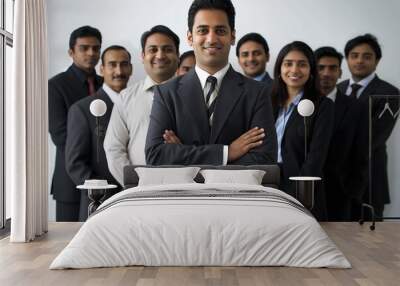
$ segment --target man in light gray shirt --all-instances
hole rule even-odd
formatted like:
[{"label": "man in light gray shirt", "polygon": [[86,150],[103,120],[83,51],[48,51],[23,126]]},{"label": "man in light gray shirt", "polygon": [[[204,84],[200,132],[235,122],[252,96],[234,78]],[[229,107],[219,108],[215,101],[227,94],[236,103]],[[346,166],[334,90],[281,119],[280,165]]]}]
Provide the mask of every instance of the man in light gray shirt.
[{"label": "man in light gray shirt", "polygon": [[126,165],[135,164],[146,164],[144,151],[146,136],[150,120],[149,117],[151,110],[154,92],[153,87],[168,80],[173,77],[177,69],[179,58],[179,38],[175,33],[165,26],[158,25],[142,34],[141,41],[143,62],[147,77],[121,92],[120,101],[115,103],[107,131],[104,143],[104,147],[110,172],[122,186],[123,184],[123,169]]}]

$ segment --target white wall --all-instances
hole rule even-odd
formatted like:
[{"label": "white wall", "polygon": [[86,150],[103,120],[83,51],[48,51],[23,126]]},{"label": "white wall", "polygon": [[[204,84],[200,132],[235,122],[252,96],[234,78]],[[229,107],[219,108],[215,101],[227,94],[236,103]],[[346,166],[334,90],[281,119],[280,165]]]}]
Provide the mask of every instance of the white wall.
[{"label": "white wall", "polygon": [[[297,40],[305,41],[314,49],[324,45],[331,45],[342,51],[347,40],[357,35],[369,32],[377,36],[383,48],[383,57],[378,67],[377,73],[386,80],[400,87],[400,69],[398,53],[400,38],[398,31],[400,24],[398,13],[400,9],[400,1],[396,0],[377,1],[373,0],[318,0],[287,0],[283,1],[275,0],[233,0],[236,10],[236,23],[237,39],[249,32],[258,32],[265,36],[270,46],[271,60],[267,68],[272,74],[273,64],[281,47],[290,41]],[[83,25],[93,25],[102,31],[104,48],[114,43],[126,46],[133,56],[134,69],[132,82],[144,78],[144,72],[140,57],[140,36],[146,30],[157,24],[167,25],[181,37],[181,53],[191,48],[186,44],[187,12],[192,0],[148,0],[144,1],[124,0],[47,0],[49,51],[49,71],[51,76],[67,68],[71,62],[67,55],[69,34],[72,30]],[[394,172],[400,168],[400,149],[395,143],[400,141],[400,131],[398,123],[389,142],[389,171],[392,196],[394,203],[387,209],[386,216],[400,216],[400,179]],[[230,58],[232,65],[239,70],[234,50],[232,47]],[[344,62],[343,67],[343,79],[349,78],[349,73]],[[49,158],[54,159],[50,154]]]}]

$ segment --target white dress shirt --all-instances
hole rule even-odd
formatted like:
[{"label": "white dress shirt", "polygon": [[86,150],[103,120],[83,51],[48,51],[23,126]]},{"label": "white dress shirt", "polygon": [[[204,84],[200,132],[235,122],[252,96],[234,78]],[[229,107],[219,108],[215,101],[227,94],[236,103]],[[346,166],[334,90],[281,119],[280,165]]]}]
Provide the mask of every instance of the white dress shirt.
[{"label": "white dress shirt", "polygon": [[336,98],[337,90],[336,86],[326,97],[330,99],[334,102],[335,102]]},{"label": "white dress shirt", "polygon": [[260,75],[252,78],[254,80],[258,81],[262,81],[265,76],[267,73],[266,71],[264,72]]},{"label": "white dress shirt", "polygon": [[115,102],[119,100],[120,96],[120,93],[117,92],[112,89],[105,83],[103,83],[102,89],[103,89],[106,94],[107,94],[111,101],[115,104]]},{"label": "white dress shirt", "polygon": [[104,149],[106,154],[108,166],[111,173],[118,182],[123,186],[123,168],[127,165],[146,165],[145,154],[145,143],[150,120],[150,116],[154,93],[153,88],[157,84],[148,76],[143,80],[138,82],[124,90],[120,94],[119,100],[114,102],[114,105],[104,142]]},{"label": "white dress shirt", "polygon": [[[206,96],[211,86],[208,82],[207,84],[207,79],[209,76],[213,76],[217,79],[217,83],[213,93],[210,98],[210,103],[214,101],[217,96],[223,79],[227,72],[230,66],[229,62],[226,66],[214,74],[212,75],[202,69],[197,65],[195,67],[195,71],[200,81],[201,85],[203,89],[204,100],[206,101]],[[222,164],[227,166],[228,158],[228,146],[224,144],[223,153],[223,160]],[[210,119],[210,124],[212,124],[212,116]]]},{"label": "white dress shirt", "polygon": [[350,96],[352,89],[352,84],[356,83],[362,86],[357,92],[357,99],[359,98],[361,94],[365,89],[371,81],[372,81],[376,74],[374,73],[371,74],[358,82],[355,82],[353,78],[351,77],[349,81],[349,84],[346,91],[346,95]]}]

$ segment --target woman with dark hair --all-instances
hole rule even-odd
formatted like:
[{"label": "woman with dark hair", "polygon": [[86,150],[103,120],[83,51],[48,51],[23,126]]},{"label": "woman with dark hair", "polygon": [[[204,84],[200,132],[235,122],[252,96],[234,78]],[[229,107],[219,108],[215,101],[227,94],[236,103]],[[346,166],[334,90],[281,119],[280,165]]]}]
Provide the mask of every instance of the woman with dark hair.
[{"label": "woman with dark hair", "polygon": [[[317,77],[316,63],[312,49],[305,42],[295,41],[283,47],[278,56],[274,69],[274,81],[271,94],[278,140],[278,162],[281,168],[281,189],[294,196],[295,192],[295,184],[288,178],[294,176],[314,176],[323,177],[323,169],[330,141],[334,120],[334,109],[333,102],[326,98],[320,96]],[[315,202],[312,212],[318,220],[326,220],[326,202],[322,183],[317,183],[315,191]],[[307,118],[307,134],[305,134],[304,118],[297,112],[297,106],[302,99],[308,99],[312,101],[315,107],[313,114]],[[307,154],[305,154],[305,135],[307,139]]]}]

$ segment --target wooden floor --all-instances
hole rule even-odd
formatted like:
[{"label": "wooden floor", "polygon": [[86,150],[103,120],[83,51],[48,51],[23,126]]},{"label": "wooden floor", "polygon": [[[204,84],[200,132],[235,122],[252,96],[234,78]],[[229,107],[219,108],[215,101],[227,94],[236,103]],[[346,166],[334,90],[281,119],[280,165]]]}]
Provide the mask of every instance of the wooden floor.
[{"label": "wooden floor", "polygon": [[354,268],[348,270],[330,269],[312,269],[281,267],[132,267],[77,270],[48,270],[50,263],[68,242],[80,227],[80,223],[50,223],[49,233],[31,243],[23,244],[11,244],[7,238],[0,241],[0,286],[35,285],[69,286],[82,285],[131,285],[142,286],[165,285],[169,286],[190,285],[247,285],[251,286],[272,285],[360,285],[364,286],[377,285],[387,286],[400,284],[400,222],[383,222],[377,224],[376,231],[370,231],[367,225],[361,226],[356,223],[324,223],[323,227],[349,260]]}]

